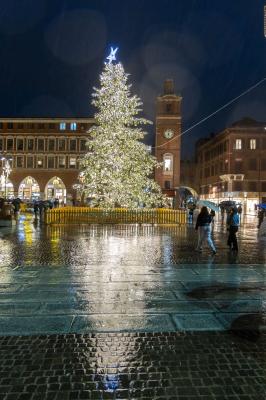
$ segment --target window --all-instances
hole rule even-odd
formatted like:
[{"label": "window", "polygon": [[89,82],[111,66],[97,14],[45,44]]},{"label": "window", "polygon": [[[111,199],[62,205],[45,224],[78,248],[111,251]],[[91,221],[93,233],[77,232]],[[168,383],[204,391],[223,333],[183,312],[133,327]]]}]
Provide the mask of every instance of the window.
[{"label": "window", "polygon": [[166,103],[166,111],[167,113],[171,113],[172,109],[172,104],[168,103],[167,105]]},{"label": "window", "polygon": [[44,123],[38,123],[38,129],[44,129]]},{"label": "window", "polygon": [[7,141],[7,151],[13,150],[13,139],[12,138],[8,138]]},{"label": "window", "polygon": [[266,149],[266,138],[263,138],[262,141],[262,148],[265,149]]},{"label": "window", "polygon": [[167,173],[171,173],[173,170],[173,155],[169,153],[168,154],[164,154],[163,157],[163,171]]},{"label": "window", "polygon": [[22,168],[23,166],[23,156],[17,156],[16,163],[16,167],[18,168]]},{"label": "window", "polygon": [[210,176],[210,168],[208,167],[207,166],[204,170],[204,177],[206,178]]},{"label": "window", "polygon": [[18,129],[23,129],[24,128],[24,124],[22,123],[18,123]]},{"label": "window", "polygon": [[0,129],[3,129],[3,123],[1,121],[0,125]]},{"label": "window", "polygon": [[37,158],[37,168],[43,168],[44,164],[44,162],[43,157],[39,156]]},{"label": "window", "polygon": [[8,130],[9,129],[13,129],[13,123],[9,122],[7,125]]},{"label": "window", "polygon": [[0,139],[0,151],[3,151],[3,139]]},{"label": "window", "polygon": [[235,171],[233,172],[238,173],[242,173],[243,171],[243,164],[242,160],[235,160]]},{"label": "window", "polygon": [[27,168],[33,168],[34,167],[33,162],[33,156],[27,156]]},{"label": "window", "polygon": [[48,150],[50,151],[54,151],[55,149],[55,140],[53,139],[49,139],[48,144]]},{"label": "window", "polygon": [[28,151],[32,151],[34,148],[34,139],[32,138],[28,139],[27,140],[27,149]]},{"label": "window", "polygon": [[49,129],[55,129],[55,124],[53,123],[49,123]]},{"label": "window", "polygon": [[61,122],[59,126],[60,130],[66,130],[66,123],[65,122]]},{"label": "window", "polygon": [[242,191],[243,189],[243,182],[239,181],[235,181],[234,184],[234,191]]},{"label": "window", "polygon": [[44,139],[38,139],[38,151],[44,151]]},{"label": "window", "polygon": [[69,160],[69,168],[76,168],[76,157],[70,157]]},{"label": "window", "polygon": [[34,129],[34,124],[33,123],[29,123],[28,126],[29,129]]},{"label": "window", "polygon": [[256,139],[250,139],[249,143],[250,145],[250,149],[255,150],[256,148]]},{"label": "window", "polygon": [[24,140],[20,138],[18,138],[17,141],[17,150],[19,151],[23,151],[24,149]]},{"label": "window", "polygon": [[64,156],[59,156],[59,168],[65,168],[66,162],[66,157]]},{"label": "window", "polygon": [[236,139],[235,142],[235,149],[237,150],[241,150],[242,148],[242,139]]},{"label": "window", "polygon": [[266,192],[266,182],[261,182],[261,190],[262,192]]},{"label": "window", "polygon": [[86,151],[86,140],[80,140],[80,151]]},{"label": "window", "polygon": [[266,171],[266,159],[262,159],[261,162],[261,170]]},{"label": "window", "polygon": [[249,170],[253,171],[257,170],[257,159],[249,159]]},{"label": "window", "polygon": [[70,139],[69,148],[70,151],[76,151],[76,139]]},{"label": "window", "polygon": [[48,168],[50,169],[54,169],[55,167],[55,158],[52,156],[48,156]]},{"label": "window", "polygon": [[166,189],[170,189],[171,187],[171,182],[168,180],[164,182],[164,188]]},{"label": "window", "polygon": [[255,182],[251,182],[253,181],[249,182],[248,186],[249,190],[249,191],[254,192],[256,192],[257,188],[257,183]]},{"label": "window", "polygon": [[65,139],[59,139],[58,144],[58,150],[61,151],[65,151]]},{"label": "window", "polygon": [[77,126],[76,122],[73,122],[70,124],[70,128],[72,131],[76,131],[77,127]]}]

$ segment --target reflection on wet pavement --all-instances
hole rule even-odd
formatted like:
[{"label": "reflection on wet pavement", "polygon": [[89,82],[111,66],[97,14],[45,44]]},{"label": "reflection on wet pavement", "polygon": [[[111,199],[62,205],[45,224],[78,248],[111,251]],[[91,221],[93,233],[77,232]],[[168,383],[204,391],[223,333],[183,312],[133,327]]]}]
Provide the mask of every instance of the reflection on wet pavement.
[{"label": "reflection on wet pavement", "polygon": [[188,333],[174,332],[170,333],[127,333],[105,334],[101,333],[80,335],[75,334],[43,336],[0,337],[1,363],[0,369],[1,377],[0,392],[4,399],[25,399],[29,400],[48,399],[78,400],[83,399],[101,399],[190,400],[265,400],[266,379],[265,374],[265,356],[266,334],[257,342],[248,342],[227,334],[214,332]]},{"label": "reflection on wet pavement", "polygon": [[[243,225],[239,235],[240,251],[238,255],[233,255],[225,248],[226,238],[225,227],[216,224],[214,234],[219,254],[213,257],[209,254],[207,248],[201,255],[194,251],[197,239],[193,228],[185,226],[172,227],[146,226],[47,226],[34,222],[31,217],[20,218],[19,224],[11,229],[1,229],[0,288],[0,333],[8,335],[50,333],[72,333],[134,331],[142,332],[181,331],[219,331],[228,330],[247,313],[253,315],[264,315],[266,301],[265,284],[265,239],[257,240],[257,232],[255,224]],[[263,316],[257,328],[260,333],[265,329]]]}]

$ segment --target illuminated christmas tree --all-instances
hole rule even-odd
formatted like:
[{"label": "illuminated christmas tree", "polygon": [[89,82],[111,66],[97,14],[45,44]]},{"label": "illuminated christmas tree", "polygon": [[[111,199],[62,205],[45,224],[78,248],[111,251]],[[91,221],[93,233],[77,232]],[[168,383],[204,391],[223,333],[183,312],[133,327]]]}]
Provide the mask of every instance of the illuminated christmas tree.
[{"label": "illuminated christmas tree", "polygon": [[149,153],[149,147],[142,142],[145,134],[140,125],[152,123],[145,119],[136,116],[141,110],[142,103],[138,97],[130,94],[130,87],[127,76],[121,63],[113,64],[116,50],[112,50],[100,78],[100,88],[95,90],[92,103],[98,110],[95,115],[96,125],[91,128],[89,132],[90,137],[87,142],[88,151],[80,163],[81,167],[80,180],[83,193],[92,199],[92,203],[105,208],[114,207],[154,207],[162,205],[164,199],[159,186],[151,177],[155,168],[159,167],[158,161]]}]

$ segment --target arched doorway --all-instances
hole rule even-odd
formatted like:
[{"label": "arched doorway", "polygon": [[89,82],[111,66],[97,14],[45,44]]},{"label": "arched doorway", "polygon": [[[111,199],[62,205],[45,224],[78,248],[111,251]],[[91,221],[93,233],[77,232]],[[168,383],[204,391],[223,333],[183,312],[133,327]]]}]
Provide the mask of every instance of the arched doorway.
[{"label": "arched doorway", "polygon": [[14,197],[14,187],[11,181],[2,174],[0,177],[0,197],[5,198],[9,198],[9,199]]},{"label": "arched doorway", "polygon": [[181,186],[177,188],[177,192],[176,192],[179,198],[180,205],[183,206],[187,206],[188,202],[189,203],[197,204],[196,203],[199,197],[197,192],[192,188],[187,186]]},{"label": "arched doorway", "polygon": [[24,200],[36,200],[40,198],[40,188],[38,183],[33,177],[29,176],[23,180],[19,186],[18,195],[18,197]]},{"label": "arched doorway", "polygon": [[45,197],[47,200],[51,200],[58,199],[60,203],[66,203],[66,188],[62,180],[58,177],[52,177],[48,182],[45,189]]}]

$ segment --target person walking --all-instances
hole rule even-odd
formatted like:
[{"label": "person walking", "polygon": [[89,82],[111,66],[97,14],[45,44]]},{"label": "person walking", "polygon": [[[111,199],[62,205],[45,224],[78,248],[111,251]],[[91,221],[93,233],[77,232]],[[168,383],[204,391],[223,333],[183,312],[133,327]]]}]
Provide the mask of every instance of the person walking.
[{"label": "person walking", "polygon": [[202,245],[203,245],[206,240],[208,244],[212,251],[212,254],[216,254],[216,249],[212,240],[211,235],[211,228],[212,218],[208,211],[207,207],[203,206],[197,218],[195,229],[198,231],[198,244],[196,250],[197,251],[202,251]]},{"label": "person walking", "polygon": [[240,221],[236,206],[235,208],[232,208],[228,216],[227,221],[227,229],[229,232],[228,241],[227,239],[227,244],[231,250],[238,252],[238,244],[236,234],[238,231],[238,229]]},{"label": "person walking", "polygon": [[258,226],[257,226],[259,229],[264,219],[264,211],[261,207],[258,212]]},{"label": "person walking", "polygon": [[239,213],[239,219],[241,223],[242,210],[242,208],[241,204],[240,204],[237,209],[238,215]]},{"label": "person walking", "polygon": [[193,218],[194,210],[195,209],[191,208],[190,207],[188,215],[188,219],[189,223],[193,224],[191,223],[193,223]]}]

